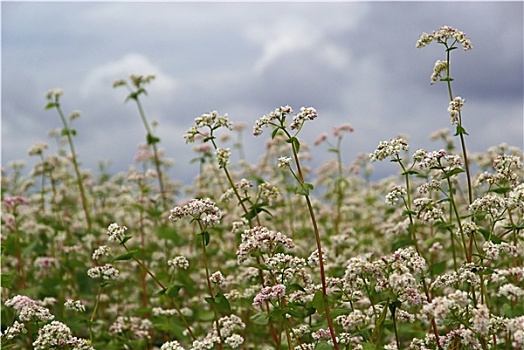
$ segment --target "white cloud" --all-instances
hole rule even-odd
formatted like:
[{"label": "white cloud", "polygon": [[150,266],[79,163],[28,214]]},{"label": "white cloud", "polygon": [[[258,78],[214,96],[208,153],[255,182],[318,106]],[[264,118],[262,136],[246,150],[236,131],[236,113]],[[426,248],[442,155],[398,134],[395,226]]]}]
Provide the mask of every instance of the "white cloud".
[{"label": "white cloud", "polygon": [[82,98],[87,100],[105,93],[111,88],[113,82],[118,79],[128,79],[131,74],[147,75],[152,74],[157,75],[151,86],[146,88],[151,94],[155,102],[166,103],[173,96],[178,85],[176,81],[154,64],[146,57],[135,53],[131,53],[126,55],[119,60],[111,62],[96,68],[89,72],[80,87],[80,94]]}]

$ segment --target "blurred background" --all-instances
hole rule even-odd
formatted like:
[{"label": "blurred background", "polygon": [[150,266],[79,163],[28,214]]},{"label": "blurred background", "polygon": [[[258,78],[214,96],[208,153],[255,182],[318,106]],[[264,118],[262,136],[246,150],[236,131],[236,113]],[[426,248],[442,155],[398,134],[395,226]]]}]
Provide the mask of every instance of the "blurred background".
[{"label": "blurred background", "polygon": [[[189,163],[194,145],[184,143],[183,135],[196,117],[213,110],[229,115],[230,120],[247,124],[244,140],[249,162],[256,163],[269,132],[255,139],[251,132],[255,120],[282,105],[290,105],[297,112],[301,106],[314,106],[320,116],[304,128],[300,138],[311,145],[322,132],[331,133],[333,127],[349,122],[356,130],[344,138],[342,154],[347,166],[357,154],[373,152],[379,141],[402,135],[408,136],[411,151],[421,148],[440,149],[442,144],[429,142],[429,135],[438,129],[452,128],[447,110],[449,101],[445,83],[430,85],[430,77],[436,59],[445,60],[444,46],[435,44],[421,49],[414,48],[419,35],[449,25],[464,31],[472,39],[473,51],[452,51],[451,64],[454,93],[467,99],[463,110],[464,126],[470,135],[466,140],[469,150],[479,152],[503,142],[523,148],[523,2],[428,2],[234,3],[167,2],[157,3],[114,2],[1,2],[2,34],[1,106],[2,120],[2,167],[15,160],[35,161],[27,156],[27,151],[35,142],[44,141],[50,144],[50,153],[55,149],[54,141],[46,136],[50,130],[62,127],[56,110],[46,111],[46,91],[56,88],[63,88],[62,106],[66,114],[79,109],[83,115],[71,125],[77,130],[76,146],[83,168],[96,169],[98,161],[111,161],[110,172],[127,171],[134,159],[138,143],[145,143],[145,132],[134,103],[124,103],[126,88],[112,89],[112,82],[132,74],[156,74],[157,78],[148,88],[149,95],[142,100],[148,118],[159,122],[156,132],[167,157],[175,159],[171,176],[187,183],[198,173],[198,165]],[[312,147],[313,168],[330,156],[326,145]],[[377,166],[374,177],[384,176],[398,169],[386,162]]]}]

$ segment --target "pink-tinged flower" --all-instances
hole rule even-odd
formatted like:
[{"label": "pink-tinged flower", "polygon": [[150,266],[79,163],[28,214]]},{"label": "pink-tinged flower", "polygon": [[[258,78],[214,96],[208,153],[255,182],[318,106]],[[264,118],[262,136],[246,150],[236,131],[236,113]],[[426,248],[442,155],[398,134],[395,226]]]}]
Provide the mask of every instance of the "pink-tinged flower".
[{"label": "pink-tinged flower", "polygon": [[33,300],[26,296],[18,295],[10,299],[5,302],[5,306],[13,308],[19,312],[19,319],[22,321],[29,321],[35,319],[42,321],[49,321],[54,319],[54,315],[52,315],[48,309],[40,305],[39,302]]},{"label": "pink-tinged flower", "polygon": [[256,307],[263,304],[266,301],[278,299],[284,296],[286,291],[286,287],[285,286],[281,284],[276,284],[278,285],[265,287],[255,296],[252,306]]},{"label": "pink-tinged flower", "polygon": [[328,136],[328,134],[324,132],[325,133],[320,134],[317,138],[316,140],[315,138],[314,145],[317,146],[321,144],[321,143],[327,140]]},{"label": "pink-tinged flower", "polygon": [[337,137],[341,136],[343,132],[353,132],[354,130],[354,129],[350,124],[346,123],[334,128],[333,129],[333,134],[336,138]]},{"label": "pink-tinged flower", "polygon": [[2,202],[7,208],[11,209],[11,210],[15,208],[19,205],[29,205],[30,203],[28,199],[24,197],[20,196],[14,196],[10,197],[7,197],[2,200]]}]

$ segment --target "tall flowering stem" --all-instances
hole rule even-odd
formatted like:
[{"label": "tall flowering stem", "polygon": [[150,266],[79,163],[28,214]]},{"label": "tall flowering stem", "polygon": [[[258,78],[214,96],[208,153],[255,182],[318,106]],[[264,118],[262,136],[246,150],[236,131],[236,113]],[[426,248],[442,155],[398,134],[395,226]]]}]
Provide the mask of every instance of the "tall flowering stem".
[{"label": "tall flowering stem", "polygon": [[[67,120],[61,108],[60,101],[60,97],[64,92],[60,89],[56,89],[54,90],[50,90],[47,94],[47,100],[49,101],[45,108],[48,109],[56,108],[57,111],[62,121],[64,127],[62,130],[62,136],[66,136],[71,150],[71,158],[76,176],[77,183],[79,190],[83,209],[87,225],[87,231],[90,232],[92,225],[88,202],[83,184],[82,176],[80,172],[73,140],[73,136],[76,136],[76,131],[70,128]],[[80,115],[79,111],[74,111],[70,116],[70,120],[77,119]]]},{"label": "tall flowering stem", "polygon": [[[125,234],[127,227],[125,226],[120,226],[114,222],[113,224],[109,225],[107,233],[109,237],[108,240],[111,242],[118,242],[126,251],[126,253],[113,259],[116,260],[126,260],[133,259],[153,280],[161,289],[163,294],[165,294],[172,298],[170,294],[170,288],[165,286],[151,270],[146,266],[144,262],[139,259],[135,257],[136,250],[130,250],[126,244],[132,237]],[[175,310],[180,318],[189,334],[193,340],[197,340],[182,312],[178,306],[173,302]]]},{"label": "tall flowering stem", "polygon": [[155,75],[149,75],[145,76],[132,74],[130,78],[133,88],[131,88],[126,80],[118,80],[113,83],[113,87],[125,86],[129,89],[130,93],[126,99],[126,101],[130,100],[134,100],[136,104],[142,121],[146,130],[147,135],[146,136],[147,145],[152,147],[153,151],[154,163],[158,177],[160,194],[164,210],[166,213],[168,210],[168,203],[167,205],[165,186],[163,180],[163,175],[161,167],[161,163],[157,145],[160,141],[159,137],[154,136],[151,128],[147,119],[141,102],[139,96],[142,94],[148,95],[144,85],[155,79]]},{"label": "tall flowering stem", "polygon": [[[318,255],[321,280],[323,304],[330,335],[335,349],[339,349],[331,316],[327,293],[327,287],[322,248],[320,235],[315,214],[309,194],[312,189],[314,188],[312,184],[305,182],[303,173],[298,156],[300,149],[300,143],[297,136],[306,121],[313,120],[318,116],[316,110],[312,107],[302,107],[299,113],[294,116],[292,121],[289,125],[289,130],[295,130],[293,136],[288,129],[286,122],[286,117],[293,112],[291,106],[285,106],[277,109],[269,114],[257,120],[253,129],[254,136],[261,135],[263,126],[273,126],[272,139],[280,132],[283,132],[287,139],[285,141],[291,145],[292,152],[296,167],[296,173],[292,172],[299,184],[296,188],[295,192],[304,196],[306,200],[307,207],[310,215],[315,237]],[[291,158],[283,157],[279,157],[279,168],[290,169]]]},{"label": "tall flowering stem", "polygon": [[[253,228],[252,219],[254,218],[258,226],[262,225],[257,211],[254,216],[251,215],[254,205],[248,197],[243,198],[240,194],[238,186],[235,183],[228,169],[230,154],[230,150],[218,147],[216,140],[215,131],[225,128],[229,130],[236,129],[239,133],[239,144],[241,132],[244,126],[240,124],[236,126],[228,118],[227,114],[222,116],[216,111],[203,114],[199,117],[195,118],[195,125],[190,128],[184,136],[186,143],[191,143],[195,142],[196,137],[202,137],[204,143],[210,141],[215,151],[216,158],[219,168],[223,169],[231,190],[234,194],[245,215],[248,219],[249,226]],[[272,324],[269,324],[270,330],[274,343],[279,344],[279,338]],[[259,269],[259,278],[262,284],[264,284],[263,272]],[[266,300],[266,308],[269,313],[269,304]],[[257,263],[261,264],[260,257],[257,257]],[[246,203],[250,203],[250,208],[247,207]],[[243,157],[242,152],[240,157]],[[203,132],[201,129],[205,129]]]},{"label": "tall flowering stem", "polygon": [[221,212],[214,202],[208,198],[206,199],[194,199],[184,206],[177,206],[170,211],[169,219],[172,221],[176,221],[184,217],[188,216],[198,223],[201,232],[203,253],[203,259],[208,290],[211,299],[206,299],[211,306],[215,317],[215,321],[216,329],[219,340],[218,348],[221,350],[223,348],[220,327],[219,317],[217,309],[217,304],[221,303],[223,305],[227,304],[229,307],[227,300],[222,299],[219,301],[215,300],[218,295],[215,295],[211,283],[206,248],[210,241],[210,235],[207,229],[219,224],[222,216]]},{"label": "tall flowering stem", "polygon": [[[446,83],[450,102],[448,109],[451,119],[451,123],[456,126],[456,131],[455,136],[459,136],[463,156],[466,175],[468,191],[468,198],[470,206],[473,202],[473,198],[471,176],[466,146],[464,137],[467,133],[463,126],[461,111],[465,101],[459,96],[454,97],[451,84],[453,80],[450,73],[450,52],[458,48],[457,45],[461,45],[464,51],[470,51],[473,47],[470,40],[465,33],[449,26],[443,26],[437,31],[431,34],[423,33],[420,37],[416,44],[417,49],[423,47],[434,41],[440,44],[444,45],[446,53],[446,61],[437,61],[434,68],[431,78],[431,83],[434,84],[439,80]],[[466,253],[467,262],[471,262],[471,257],[473,253],[473,246],[474,236],[470,235],[469,247]],[[446,74],[442,78],[442,73]]]},{"label": "tall flowering stem", "polygon": [[[400,136],[389,141],[381,141],[375,151],[369,155],[370,161],[380,161],[389,158],[391,161],[399,164],[402,170],[402,175],[405,179],[406,189],[404,190],[397,186],[393,190],[389,195],[387,201],[394,202],[396,198],[403,197],[404,194],[408,198],[404,201],[406,209],[406,213],[409,219],[409,224],[408,229],[412,239],[416,251],[419,256],[423,257],[422,251],[420,247],[416,233],[414,217],[415,211],[412,210],[412,204],[411,191],[409,177],[412,172],[412,167],[408,168],[404,165],[400,154],[409,150],[408,142]],[[431,297],[428,286],[424,278],[421,279],[426,299],[431,303]],[[433,318],[431,321],[431,328],[438,345],[439,337],[436,323]],[[439,344],[439,349],[441,348]]]}]

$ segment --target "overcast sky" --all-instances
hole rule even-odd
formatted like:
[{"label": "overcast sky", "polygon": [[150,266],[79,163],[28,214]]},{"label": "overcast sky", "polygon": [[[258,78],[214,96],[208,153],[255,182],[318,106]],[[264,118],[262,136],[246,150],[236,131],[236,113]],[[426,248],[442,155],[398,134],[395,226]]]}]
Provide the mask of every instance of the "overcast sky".
[{"label": "overcast sky", "polygon": [[[2,2],[2,166],[13,160],[28,159],[27,150],[37,141],[54,142],[47,137],[48,130],[62,127],[56,111],[44,111],[46,91],[55,88],[63,88],[62,105],[66,114],[78,108],[83,116],[72,125],[77,131],[76,147],[84,168],[95,168],[98,160],[112,160],[111,172],[126,171],[134,161],[137,145],[145,140],[145,132],[134,105],[124,102],[126,89],[112,89],[112,81],[134,74],[157,74],[143,103],[148,117],[159,122],[157,132],[167,156],[175,160],[173,177],[186,181],[197,173],[196,166],[188,164],[193,146],[184,144],[183,135],[196,117],[213,110],[249,125],[244,138],[252,164],[256,162],[262,140],[255,139],[250,133],[256,119],[282,105],[315,107],[320,116],[305,128],[301,138],[311,144],[319,134],[343,123],[350,123],[356,131],[345,139],[343,152],[346,165],[358,154],[373,152],[379,142],[403,134],[409,136],[412,153],[418,148],[437,149],[443,145],[429,142],[428,137],[434,130],[450,127],[445,83],[430,85],[430,77],[435,60],[445,58],[443,46],[434,44],[422,49],[414,48],[419,35],[449,24],[467,33],[474,46],[472,51],[453,50],[451,67],[455,94],[467,99],[463,112],[464,125],[469,134],[466,141],[470,151],[481,151],[503,142],[523,148],[523,2],[436,2],[232,3],[163,2],[159,3],[111,2]],[[313,149],[319,163],[326,157],[326,145]]]}]

